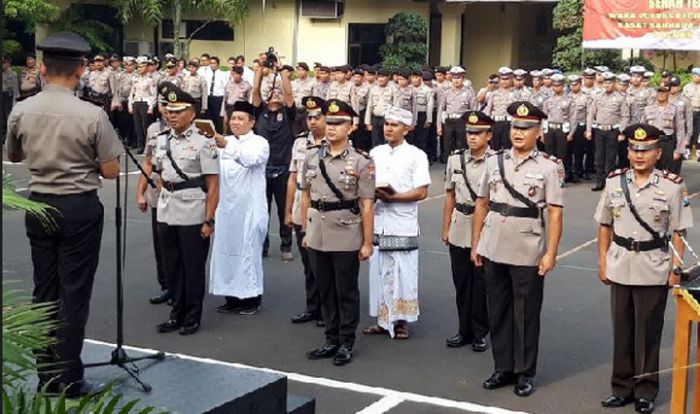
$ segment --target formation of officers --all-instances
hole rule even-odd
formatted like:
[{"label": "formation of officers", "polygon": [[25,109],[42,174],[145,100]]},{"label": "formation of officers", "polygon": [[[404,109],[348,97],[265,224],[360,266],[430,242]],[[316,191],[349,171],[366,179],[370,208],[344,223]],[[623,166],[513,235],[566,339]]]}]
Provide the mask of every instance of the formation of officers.
[{"label": "formation of officers", "polygon": [[[281,66],[275,55],[263,53],[256,59],[250,85],[244,59],[232,58],[230,72],[220,72],[218,58],[205,55],[189,61],[187,73],[176,58],[167,59],[164,74],[149,56],[123,60],[111,59],[109,71],[100,55],[93,59],[94,69],[85,71],[81,59],[90,51],[85,40],[71,33],[55,33],[37,46],[45,53],[46,76],[42,91],[21,97],[7,122],[8,158],[15,163],[26,159],[30,172],[30,197],[56,207],[59,239],[36,219],[27,218],[27,235],[31,240],[36,300],[60,302],[65,323],[56,334],[63,341],[45,352],[49,362],[69,362],[70,366],[56,381],[42,371],[39,384],[76,397],[90,392],[79,358],[101,238],[103,210],[97,198],[98,176],[117,177],[120,146],[111,120],[125,142],[145,151],[144,175],[139,183],[137,202],[141,210],[153,210],[155,252],[161,291],[150,300],[155,304],[172,301],[169,319],[157,326],[158,331],[192,335],[200,328],[210,236],[240,229],[216,228],[217,207],[232,201],[218,174],[245,185],[245,171],[266,164],[253,195],[266,191],[268,213],[274,200],[279,213],[282,260],[293,260],[291,245],[293,228],[304,264],[307,307],[291,321],[325,326],[325,344],[307,353],[308,359],[331,359],[340,366],[351,362],[359,318],[358,263],[369,258],[377,273],[380,295],[393,290],[394,279],[417,283],[417,274],[400,266],[417,248],[418,230],[408,235],[390,230],[418,215],[417,200],[425,197],[429,177],[407,184],[404,176],[420,177],[421,158],[446,161],[442,239],[449,248],[459,324],[458,334],[446,340],[449,347],[471,346],[476,353],[492,348],[495,372],[482,385],[489,390],[512,385],[516,395],[526,397],[534,392],[545,276],[554,268],[563,227],[564,183],[596,173],[596,191],[603,191],[594,216],[599,226],[599,279],[610,287],[614,339],[612,395],[601,403],[606,408],[634,403],[637,413],[652,413],[658,390],[658,360],[668,286],[678,284],[685,232],[693,225],[684,181],[677,173],[697,125],[700,106],[700,68],[693,68],[693,81],[681,94],[679,78],[671,75],[655,90],[642,84],[651,77],[642,67],[631,67],[630,75],[615,76],[602,66],[567,77],[550,70],[531,71],[532,89],[524,84],[529,73],[504,67],[477,93],[460,66],[432,71],[386,70],[369,66],[329,68],[317,63],[312,81],[307,64]],[[397,292],[377,313],[378,325],[363,329],[364,334],[388,334],[397,339],[408,339],[406,324],[418,318],[417,291]],[[245,296],[234,289],[217,312],[255,315],[262,302],[262,269],[253,265],[247,278],[254,288]],[[254,246],[245,245],[260,258],[266,256],[269,242],[260,237]],[[212,137],[193,123],[204,115],[215,123]],[[74,246],[91,246],[78,258],[71,254]],[[219,154],[228,160],[231,170],[220,170]],[[66,147],[66,136],[84,140]],[[401,315],[382,325],[395,309]],[[75,93],[102,108],[79,101]],[[136,141],[125,132],[132,125]],[[248,215],[240,213],[245,230]]]}]

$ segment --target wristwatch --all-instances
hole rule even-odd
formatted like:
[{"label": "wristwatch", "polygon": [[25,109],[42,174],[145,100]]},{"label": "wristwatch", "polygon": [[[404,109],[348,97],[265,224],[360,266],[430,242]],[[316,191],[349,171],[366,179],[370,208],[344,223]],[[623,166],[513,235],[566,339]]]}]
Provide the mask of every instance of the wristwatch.
[{"label": "wristwatch", "polygon": [[682,275],[682,268],[679,266],[674,266],[672,269],[672,273],[679,276]]},{"label": "wristwatch", "polygon": [[203,223],[206,224],[210,227],[213,228],[215,223],[215,221],[213,217],[212,219],[203,221],[205,222]]}]

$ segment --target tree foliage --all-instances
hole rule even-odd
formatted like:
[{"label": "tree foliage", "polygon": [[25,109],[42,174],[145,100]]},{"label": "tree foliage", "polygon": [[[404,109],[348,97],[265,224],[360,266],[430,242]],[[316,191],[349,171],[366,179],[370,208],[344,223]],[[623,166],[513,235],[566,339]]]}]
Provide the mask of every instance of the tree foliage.
[{"label": "tree foliage", "polygon": [[49,21],[56,17],[58,10],[57,6],[46,0],[6,0],[3,2],[4,14],[4,19],[9,19],[23,21],[26,25],[26,30],[33,32],[37,24],[44,23]]},{"label": "tree foliage", "polygon": [[53,31],[68,31],[76,33],[85,38],[92,48],[93,52],[109,52],[112,48],[109,42],[108,38],[115,30],[107,24],[90,18],[80,4],[73,4],[62,12],[59,18],[49,24]]},{"label": "tree foliage", "polygon": [[583,50],[582,45],[582,35],[584,0],[560,0],[553,10],[553,28],[560,32],[553,54],[553,65],[565,71],[575,71],[587,66],[600,65],[607,65],[612,69],[616,69],[622,66],[619,51],[607,49]]},{"label": "tree foliage", "polygon": [[427,52],[428,21],[422,16],[414,13],[403,13],[395,14],[388,22],[385,31],[387,39],[386,44],[381,46],[380,51],[383,60],[382,65],[389,68],[394,68],[404,66],[417,69],[426,64]]},{"label": "tree foliage", "polygon": [[[243,20],[248,14],[249,9],[248,4],[249,0],[112,0],[112,6],[116,8],[121,21],[126,24],[135,16],[140,16],[148,25],[158,25],[164,20],[169,19],[173,20],[174,44],[174,51],[176,56],[183,56],[181,39],[184,35],[179,32],[183,14],[192,11],[215,16],[217,20],[224,20],[232,28]],[[193,34],[191,34],[186,40],[188,46]],[[206,25],[215,19],[211,19],[203,24]]]}]

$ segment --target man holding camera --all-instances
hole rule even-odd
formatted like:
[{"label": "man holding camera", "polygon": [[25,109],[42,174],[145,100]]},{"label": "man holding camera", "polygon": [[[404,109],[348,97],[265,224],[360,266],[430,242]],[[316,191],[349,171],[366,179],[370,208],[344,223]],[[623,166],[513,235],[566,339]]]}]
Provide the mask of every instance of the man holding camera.
[{"label": "man holding camera", "polygon": [[9,161],[17,162],[25,161],[31,176],[29,184],[30,199],[50,206],[46,213],[52,218],[54,226],[50,227],[36,216],[27,213],[26,226],[34,269],[34,302],[54,302],[58,303],[58,312],[51,317],[59,319],[59,326],[52,335],[58,341],[36,355],[40,365],[38,387],[50,393],[64,392],[68,398],[77,398],[97,390],[84,380],[81,354],[95,272],[98,265],[104,218],[102,205],[97,195],[101,177],[112,180],[119,175],[119,160],[123,147],[106,114],[102,108],[80,100],[75,95],[83,70],[83,57],[90,52],[90,46],[83,38],[73,33],[59,32],[49,36],[36,47],[44,52],[44,62],[47,68],[48,83],[42,92],[16,104],[8,120],[7,150]]},{"label": "man holding camera", "polygon": [[[288,174],[288,168],[291,160],[292,148],[294,142],[293,125],[296,114],[290,79],[290,71],[287,67],[278,74],[282,80],[282,90],[273,88],[268,98],[264,99],[261,93],[261,86],[263,75],[263,68],[258,66],[253,86],[252,103],[255,108],[256,121],[255,126],[255,132],[269,141],[270,153],[266,170],[266,181],[268,212],[270,211],[273,197],[276,205],[279,222],[279,233],[281,240],[282,259],[286,261],[294,260],[291,252],[292,240],[292,232],[290,228],[284,225],[284,220]],[[264,242],[263,256],[267,256],[269,248],[269,235]]]}]

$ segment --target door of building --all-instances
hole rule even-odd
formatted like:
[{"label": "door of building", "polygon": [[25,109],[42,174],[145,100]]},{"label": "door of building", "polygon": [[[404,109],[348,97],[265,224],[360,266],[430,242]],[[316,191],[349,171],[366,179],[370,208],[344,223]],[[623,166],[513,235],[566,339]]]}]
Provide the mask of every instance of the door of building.
[{"label": "door of building", "polygon": [[379,53],[380,46],[386,43],[386,39],[385,30],[386,24],[368,24],[350,23],[348,29],[348,63],[353,66],[358,66],[361,64],[366,64],[373,65],[381,62],[381,57]]}]

